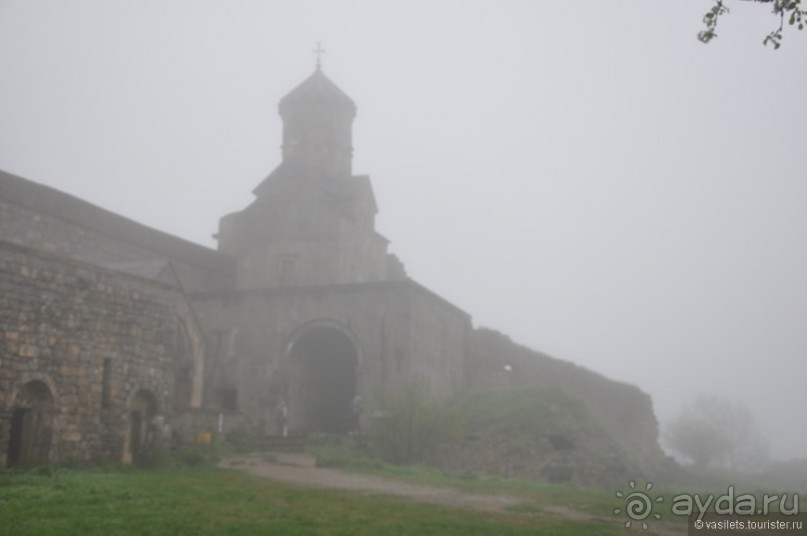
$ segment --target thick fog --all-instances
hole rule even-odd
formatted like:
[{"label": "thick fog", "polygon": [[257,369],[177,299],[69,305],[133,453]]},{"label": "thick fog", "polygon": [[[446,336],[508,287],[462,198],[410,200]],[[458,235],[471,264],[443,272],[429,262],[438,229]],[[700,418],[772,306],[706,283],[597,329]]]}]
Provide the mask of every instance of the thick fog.
[{"label": "thick fog", "polygon": [[379,1],[215,1],[1,0],[0,15],[0,169],[58,188],[151,226],[212,247],[219,218],[250,203],[252,189],[280,162],[278,100],[314,70],[316,42],[324,43],[323,72],[356,101],[354,172],[371,174],[380,211],[377,224],[415,279],[474,315],[475,324],[499,329],[519,342],[638,386],[651,394],[662,423],[703,391],[746,402],[778,457],[807,456],[804,416],[807,409],[807,106],[807,33],[788,28],[780,51],[761,45],[765,35],[779,24],[766,5],[735,1],[717,29],[719,37],[707,47],[695,39],[711,1],[648,0],[383,2]]}]

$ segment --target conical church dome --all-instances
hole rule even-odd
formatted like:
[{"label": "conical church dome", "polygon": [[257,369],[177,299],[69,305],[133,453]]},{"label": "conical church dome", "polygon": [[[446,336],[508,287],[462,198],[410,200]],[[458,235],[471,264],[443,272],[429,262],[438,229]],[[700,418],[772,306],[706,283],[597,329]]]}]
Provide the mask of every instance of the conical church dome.
[{"label": "conical church dome", "polygon": [[318,68],[315,72],[282,98],[279,104],[280,114],[285,119],[287,113],[305,107],[316,105],[325,105],[341,111],[351,113],[355,116],[356,106],[352,99],[323,74],[322,70]]},{"label": "conical church dome", "polygon": [[326,180],[335,177],[349,177],[351,173],[352,145],[352,123],[356,115],[356,106],[352,100],[317,68],[315,72],[284,97],[279,104],[279,112],[283,120],[283,165],[299,178]]}]

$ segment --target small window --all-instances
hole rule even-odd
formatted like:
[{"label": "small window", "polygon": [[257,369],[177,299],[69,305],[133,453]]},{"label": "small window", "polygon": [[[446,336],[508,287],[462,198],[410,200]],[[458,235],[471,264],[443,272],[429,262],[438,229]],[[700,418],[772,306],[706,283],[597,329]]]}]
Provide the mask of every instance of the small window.
[{"label": "small window", "polygon": [[102,379],[101,402],[102,408],[109,408],[111,404],[112,361],[111,357],[103,359]]},{"label": "small window", "polygon": [[226,411],[238,411],[238,391],[234,388],[223,388],[217,390],[217,396],[220,408]]}]

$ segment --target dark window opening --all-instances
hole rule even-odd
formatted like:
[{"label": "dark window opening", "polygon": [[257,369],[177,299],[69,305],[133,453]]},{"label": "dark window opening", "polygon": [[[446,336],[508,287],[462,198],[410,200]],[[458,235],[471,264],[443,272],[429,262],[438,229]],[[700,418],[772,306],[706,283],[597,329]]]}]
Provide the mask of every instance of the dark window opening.
[{"label": "dark window opening", "polygon": [[14,466],[20,463],[22,456],[23,431],[26,414],[29,410],[20,408],[14,410],[11,422],[10,439],[8,449],[7,460],[9,466]]},{"label": "dark window opening", "polygon": [[101,402],[102,408],[109,408],[111,404],[112,361],[111,357],[103,359],[102,379]]},{"label": "dark window opening", "polygon": [[226,411],[238,411],[238,392],[236,388],[224,388],[216,390],[220,408]]}]

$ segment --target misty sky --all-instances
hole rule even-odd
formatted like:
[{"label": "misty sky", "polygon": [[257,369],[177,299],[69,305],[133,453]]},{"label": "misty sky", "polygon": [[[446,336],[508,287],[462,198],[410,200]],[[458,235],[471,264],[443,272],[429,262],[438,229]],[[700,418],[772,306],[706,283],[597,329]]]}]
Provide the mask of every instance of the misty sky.
[{"label": "misty sky", "polygon": [[807,32],[788,31],[779,52],[760,44],[777,23],[767,6],[735,1],[718,28],[719,38],[707,47],[695,40],[708,0],[448,1],[220,1],[0,0],[0,169],[58,188],[158,229],[213,247],[219,217],[248,205],[252,190],[280,162],[278,100],[314,70],[313,47],[324,42],[323,71],[356,101],[354,172],[371,174],[379,207],[378,227],[413,278],[472,313],[475,323],[504,331],[516,341],[639,386],[652,395],[662,423],[702,391],[746,401],[779,456],[807,456],[807,248],[807,106]]}]

